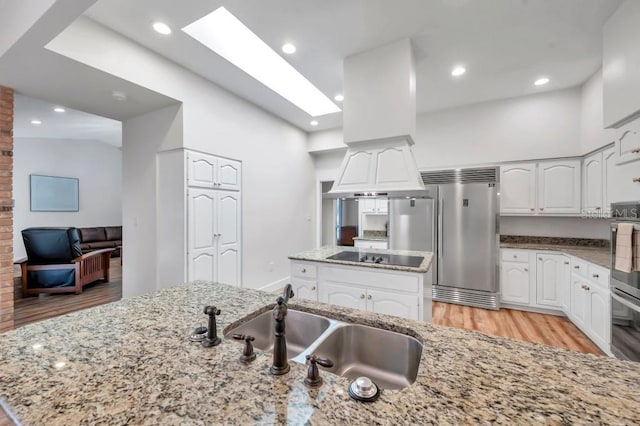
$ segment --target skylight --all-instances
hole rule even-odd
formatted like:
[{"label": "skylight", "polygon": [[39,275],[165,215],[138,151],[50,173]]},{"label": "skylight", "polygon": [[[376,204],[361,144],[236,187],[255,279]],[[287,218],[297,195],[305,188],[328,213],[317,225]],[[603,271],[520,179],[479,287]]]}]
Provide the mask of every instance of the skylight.
[{"label": "skylight", "polygon": [[181,30],[195,39],[280,95],[313,117],[342,111],[342,110],[277,53],[233,15],[222,6],[209,14],[186,26]]}]

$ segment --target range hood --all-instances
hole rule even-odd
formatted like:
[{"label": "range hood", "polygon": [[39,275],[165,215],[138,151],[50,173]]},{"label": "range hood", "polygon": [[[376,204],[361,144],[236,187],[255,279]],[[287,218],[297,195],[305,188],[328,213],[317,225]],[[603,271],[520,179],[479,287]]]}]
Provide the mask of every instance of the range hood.
[{"label": "range hood", "polygon": [[411,149],[414,142],[416,118],[415,62],[412,47],[409,39],[405,39],[368,51],[347,57],[344,63],[344,92],[345,98],[343,106],[344,138],[348,148],[329,194],[360,194],[371,195],[404,191],[419,191],[425,189]]}]

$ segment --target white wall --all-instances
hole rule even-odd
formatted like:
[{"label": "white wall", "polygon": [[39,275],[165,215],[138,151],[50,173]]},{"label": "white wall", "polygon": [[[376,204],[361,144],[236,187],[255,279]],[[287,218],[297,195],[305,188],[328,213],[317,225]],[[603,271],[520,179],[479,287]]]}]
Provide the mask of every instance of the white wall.
[{"label": "white wall", "polygon": [[[122,151],[115,147],[101,142],[81,140],[14,138],[14,168],[13,191],[15,200],[14,221],[14,257],[18,258],[26,255],[20,231],[28,227],[39,226],[71,226],[80,227],[118,225],[122,225]],[[30,212],[29,174],[38,174],[79,178],[79,199],[80,207],[78,212]]]},{"label": "white wall", "polygon": [[609,220],[605,219],[591,219],[555,217],[506,217],[502,216],[500,222],[500,235],[524,235],[535,236],[558,237],[584,238],[601,239],[609,240],[610,236],[609,225]]},{"label": "white wall", "polygon": [[614,141],[615,133],[612,129],[603,129],[603,87],[602,70],[599,70],[590,78],[584,84],[581,89],[581,99],[580,138],[580,150],[582,154],[586,154]]},{"label": "white wall", "polygon": [[[427,169],[484,164],[501,162],[580,155],[580,134],[579,130],[581,93],[579,87],[510,99],[488,102],[417,115],[417,134],[415,144],[412,148],[419,169]],[[327,169],[339,167],[340,163],[335,154],[318,153],[323,147],[334,150],[341,145],[341,132],[334,130],[314,133],[309,139],[310,149],[316,153],[316,163]]]},{"label": "white wall", "polygon": [[[87,19],[81,18],[47,46],[53,50],[104,71],[182,102],[183,128],[182,146],[241,160],[243,165],[243,286],[257,288],[289,276],[289,255],[295,252],[312,248],[314,235],[315,184],[313,163],[306,146],[307,134],[170,61]],[[124,197],[125,215],[143,217],[148,208],[137,202],[129,207],[130,198]],[[126,267],[123,271],[125,285],[141,286],[146,274],[129,270],[132,280],[128,280]],[[130,182],[129,169],[139,167],[139,162],[127,159],[128,152],[125,146],[125,186]],[[125,131],[123,145],[133,135],[139,134],[145,126],[131,132]],[[145,198],[147,203],[154,203],[152,194],[140,191],[137,196]],[[141,287],[124,294],[135,294],[149,290]],[[128,217],[125,221],[125,236],[127,232]],[[126,249],[124,263],[129,261]],[[154,258],[153,268],[158,269]]]}]

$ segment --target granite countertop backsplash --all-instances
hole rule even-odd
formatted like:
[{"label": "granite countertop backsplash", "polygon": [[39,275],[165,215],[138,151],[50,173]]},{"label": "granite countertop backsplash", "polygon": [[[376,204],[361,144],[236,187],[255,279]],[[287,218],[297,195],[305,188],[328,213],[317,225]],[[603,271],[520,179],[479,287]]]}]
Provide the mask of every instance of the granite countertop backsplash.
[{"label": "granite countertop backsplash", "polygon": [[562,252],[582,259],[608,269],[611,267],[611,254],[609,240],[597,239],[573,238],[549,237],[527,236],[500,235],[500,248],[507,248],[537,250],[545,250]]},{"label": "granite countertop backsplash", "polygon": [[383,390],[379,400],[370,404],[353,401],[347,393],[348,379],[321,371],[325,385],[313,391],[303,385],[307,366],[291,362],[291,372],[281,377],[268,374],[273,354],[257,350],[257,360],[245,366],[238,361],[243,344],[229,339],[210,349],[185,339],[192,327],[206,323],[203,305],[214,304],[221,310],[217,327],[221,331],[273,308],[274,294],[198,281],[29,325],[0,335],[0,398],[4,398],[20,421],[27,425],[124,424],[200,425],[209,424],[487,424],[638,424],[640,420],[640,364],[481,334],[475,332],[311,302],[291,299],[289,308],[325,315],[343,321],[379,327],[413,336],[424,344],[416,382],[402,390]]}]

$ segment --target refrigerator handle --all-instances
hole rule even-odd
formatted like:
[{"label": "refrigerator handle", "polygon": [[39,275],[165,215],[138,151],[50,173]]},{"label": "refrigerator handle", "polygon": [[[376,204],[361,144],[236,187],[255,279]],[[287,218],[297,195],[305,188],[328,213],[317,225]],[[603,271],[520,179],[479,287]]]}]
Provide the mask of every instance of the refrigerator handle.
[{"label": "refrigerator handle", "polygon": [[437,271],[437,284],[440,284],[442,281],[442,267],[443,243],[444,238],[443,231],[444,204],[444,199],[439,197],[438,204],[437,221],[438,225],[437,236],[438,245],[437,249],[438,251],[437,256],[438,260]]}]

